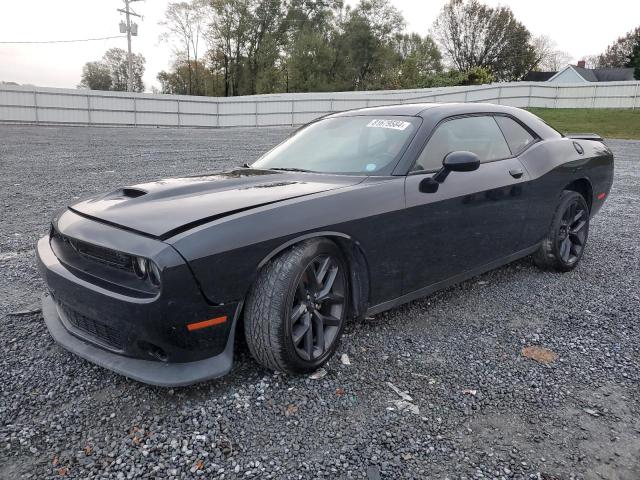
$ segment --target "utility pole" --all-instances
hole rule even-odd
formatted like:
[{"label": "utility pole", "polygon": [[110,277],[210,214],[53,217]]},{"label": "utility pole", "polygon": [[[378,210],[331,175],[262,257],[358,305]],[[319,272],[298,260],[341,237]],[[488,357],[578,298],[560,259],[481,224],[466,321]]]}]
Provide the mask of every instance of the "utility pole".
[{"label": "utility pole", "polygon": [[131,22],[130,16],[136,16],[142,19],[142,16],[132,11],[130,7],[131,3],[142,0],[123,0],[125,4],[125,9],[118,9],[118,11],[125,14],[126,22],[121,22],[120,27],[120,31],[127,34],[128,53],[127,58],[127,92],[133,92],[133,68],[132,47],[132,43],[131,39],[132,35],[137,37],[137,24]]}]

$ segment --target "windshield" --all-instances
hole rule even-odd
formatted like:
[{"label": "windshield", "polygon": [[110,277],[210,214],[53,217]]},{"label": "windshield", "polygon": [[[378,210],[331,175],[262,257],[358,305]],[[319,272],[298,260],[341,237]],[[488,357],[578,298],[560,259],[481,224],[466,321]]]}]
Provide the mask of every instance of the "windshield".
[{"label": "windshield", "polygon": [[343,173],[377,175],[389,174],[403,150],[415,133],[420,121],[417,117],[395,116],[353,116],[322,119],[304,128],[253,163],[251,168],[293,170],[329,173]]}]

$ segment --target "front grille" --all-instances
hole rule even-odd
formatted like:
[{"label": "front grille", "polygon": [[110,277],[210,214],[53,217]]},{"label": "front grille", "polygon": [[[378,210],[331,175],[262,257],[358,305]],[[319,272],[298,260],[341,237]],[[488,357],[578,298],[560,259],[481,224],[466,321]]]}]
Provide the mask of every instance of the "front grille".
[{"label": "front grille", "polygon": [[92,244],[71,238],[54,231],[52,237],[52,239],[62,243],[66,248],[71,248],[81,256],[88,259],[117,268],[129,271],[133,271],[133,262],[131,256],[114,250]]},{"label": "front grille", "polygon": [[50,235],[50,245],[55,255],[65,267],[76,276],[95,285],[130,297],[143,298],[149,298],[158,294],[159,287],[153,284],[148,277],[141,278],[134,267],[136,256],[65,235],[52,228]]},{"label": "front grille", "polygon": [[59,304],[60,310],[62,311],[64,318],[70,325],[74,329],[76,329],[82,333],[94,338],[100,343],[118,350],[123,350],[125,343],[124,336],[120,330],[104,323],[92,319],[82,314],[63,305]]}]

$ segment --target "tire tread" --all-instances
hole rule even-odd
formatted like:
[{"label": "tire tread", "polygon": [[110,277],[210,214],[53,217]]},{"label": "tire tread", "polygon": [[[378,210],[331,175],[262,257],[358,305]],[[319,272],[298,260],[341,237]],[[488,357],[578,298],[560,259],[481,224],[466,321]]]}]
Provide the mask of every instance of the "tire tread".
[{"label": "tire tread", "polygon": [[286,310],[285,302],[287,301],[291,278],[302,261],[306,250],[311,247],[316,240],[308,240],[295,245],[270,261],[262,268],[247,298],[244,316],[246,340],[252,355],[258,362],[270,369],[290,373],[300,373],[292,368],[286,357],[285,348],[282,341],[285,336],[283,330],[284,324],[281,318],[282,312]]}]

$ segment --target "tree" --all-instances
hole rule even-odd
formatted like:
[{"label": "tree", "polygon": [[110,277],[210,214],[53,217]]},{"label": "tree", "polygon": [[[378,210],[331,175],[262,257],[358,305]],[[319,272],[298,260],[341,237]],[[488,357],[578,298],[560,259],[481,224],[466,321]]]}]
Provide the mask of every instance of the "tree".
[{"label": "tree", "polygon": [[490,71],[483,67],[475,67],[467,72],[463,72],[453,69],[426,76],[418,86],[424,88],[442,87],[464,85],[477,85],[488,84],[494,81],[495,79]]},{"label": "tree", "polygon": [[225,96],[240,95],[240,84],[243,71],[249,35],[252,19],[251,11],[255,0],[209,0],[210,14],[211,18],[208,36],[213,48],[219,51],[222,61],[222,69],[224,74]]},{"label": "tree", "polygon": [[444,7],[434,24],[433,29],[446,55],[457,69],[466,72],[475,67],[488,68],[498,80],[506,81],[519,79],[530,71],[536,60],[535,49],[530,43],[531,35],[524,25],[516,20],[511,10],[507,7],[492,8],[482,4],[477,0],[450,0]]},{"label": "tree", "polygon": [[488,84],[494,81],[493,75],[487,68],[481,67],[475,67],[465,73],[460,83],[462,85],[479,85]]},{"label": "tree", "polygon": [[[111,48],[104,53],[102,60],[91,62],[87,62],[84,67],[79,87],[100,90],[126,91],[128,78],[127,67],[127,52],[118,48]],[[144,92],[144,85],[142,78],[145,68],[145,60],[143,56],[139,54],[132,54],[133,92]]]},{"label": "tree", "polygon": [[279,50],[283,37],[281,20],[284,14],[281,0],[261,0],[253,5],[250,10],[251,18],[247,39],[246,57],[248,80],[248,90],[250,94],[255,94],[259,85],[264,81],[261,74],[269,72],[277,61],[279,56]]},{"label": "tree", "polygon": [[399,58],[398,73],[398,88],[415,88],[420,86],[425,82],[426,78],[432,77],[442,72],[443,68],[442,63],[442,56],[434,40],[430,37],[421,37],[419,34],[413,33],[411,34],[402,34],[396,37],[395,42],[395,49]]},{"label": "tree", "polygon": [[559,50],[555,41],[545,35],[533,38],[532,45],[535,52],[535,59],[534,63],[531,67],[531,70],[536,71],[558,71],[569,63],[572,58],[570,54],[564,51]]},{"label": "tree", "polygon": [[205,72],[199,69],[199,47],[204,31],[206,18],[203,5],[200,1],[194,0],[190,3],[184,2],[172,2],[168,4],[165,14],[165,19],[159,24],[167,29],[160,37],[164,40],[176,39],[181,43],[177,54],[185,54],[188,77],[187,90],[186,95],[201,95],[205,93],[198,87],[203,84],[198,75]]},{"label": "tree", "polygon": [[640,38],[638,38],[633,46],[632,50],[628,57],[628,62],[624,65],[630,68],[634,68],[634,77],[636,80],[640,80]]},{"label": "tree", "polygon": [[104,62],[98,61],[88,62],[84,65],[80,84],[77,86],[80,88],[84,88],[92,90],[104,90],[106,91],[111,90],[112,84],[111,74],[109,68]]},{"label": "tree", "polygon": [[633,54],[634,46],[640,42],[640,26],[619,38],[614,42],[608,46],[604,53],[597,56],[594,63],[596,68],[618,68],[625,67],[628,63],[630,58]]},{"label": "tree", "polygon": [[405,22],[400,12],[386,0],[361,0],[354,10],[347,10],[344,21],[341,25],[342,33],[336,40],[336,52],[342,56],[340,75],[337,80],[344,85],[344,89],[363,90],[394,88],[397,82],[397,52],[393,47],[393,40],[403,33]]},{"label": "tree", "polygon": [[343,8],[342,1],[330,0],[323,2],[314,2],[306,0],[289,0],[284,7],[287,13],[280,27],[279,43],[281,47],[281,53],[276,64],[279,69],[281,83],[285,92],[328,91],[337,89],[339,73],[342,69],[344,56],[337,52]]},{"label": "tree", "polygon": [[294,92],[331,91],[335,82],[335,73],[332,69],[335,61],[335,49],[326,39],[308,26],[296,34],[295,41],[288,47],[287,56],[284,61],[285,73],[285,91]]},{"label": "tree", "polygon": [[404,30],[406,23],[400,11],[387,0],[360,0],[360,2],[353,11],[354,15],[360,16],[370,27],[374,36],[379,40],[384,41],[391,41],[396,34],[400,33]]},{"label": "tree", "polygon": [[[161,93],[170,94],[189,95],[189,92],[199,92],[198,95],[216,95],[218,92],[213,91],[211,74],[203,63],[192,60],[189,62],[184,58],[177,58],[174,62],[170,71],[162,71],[158,73],[157,78],[161,85]],[[196,71],[200,73],[196,76],[191,73]]]},{"label": "tree", "polygon": [[[109,69],[112,81],[112,85],[111,90],[118,91],[127,91],[128,76],[127,61],[127,52],[119,48],[111,48],[105,52],[102,61]],[[142,79],[145,69],[145,60],[143,56],[139,54],[132,54],[133,92],[144,92],[144,84]]]},{"label": "tree", "polygon": [[[406,32],[404,18],[389,0],[360,0],[353,7],[340,0],[190,0],[191,3],[172,3],[167,12],[165,39],[179,43],[171,69],[159,73],[158,78],[165,93],[221,95],[225,96],[280,92],[365,90],[487,83],[497,79],[516,78],[525,74],[540,61],[526,28],[516,21],[509,9],[489,9],[478,4],[477,0],[469,0],[470,8],[483,11],[485,23],[478,31],[485,49],[480,62],[473,61],[449,72],[444,71],[441,51],[433,37]],[[192,39],[202,34],[208,49],[204,54],[193,55],[196,46]],[[452,0],[450,9],[467,7],[463,0]],[[197,19],[192,12],[196,1],[199,9]]]}]

